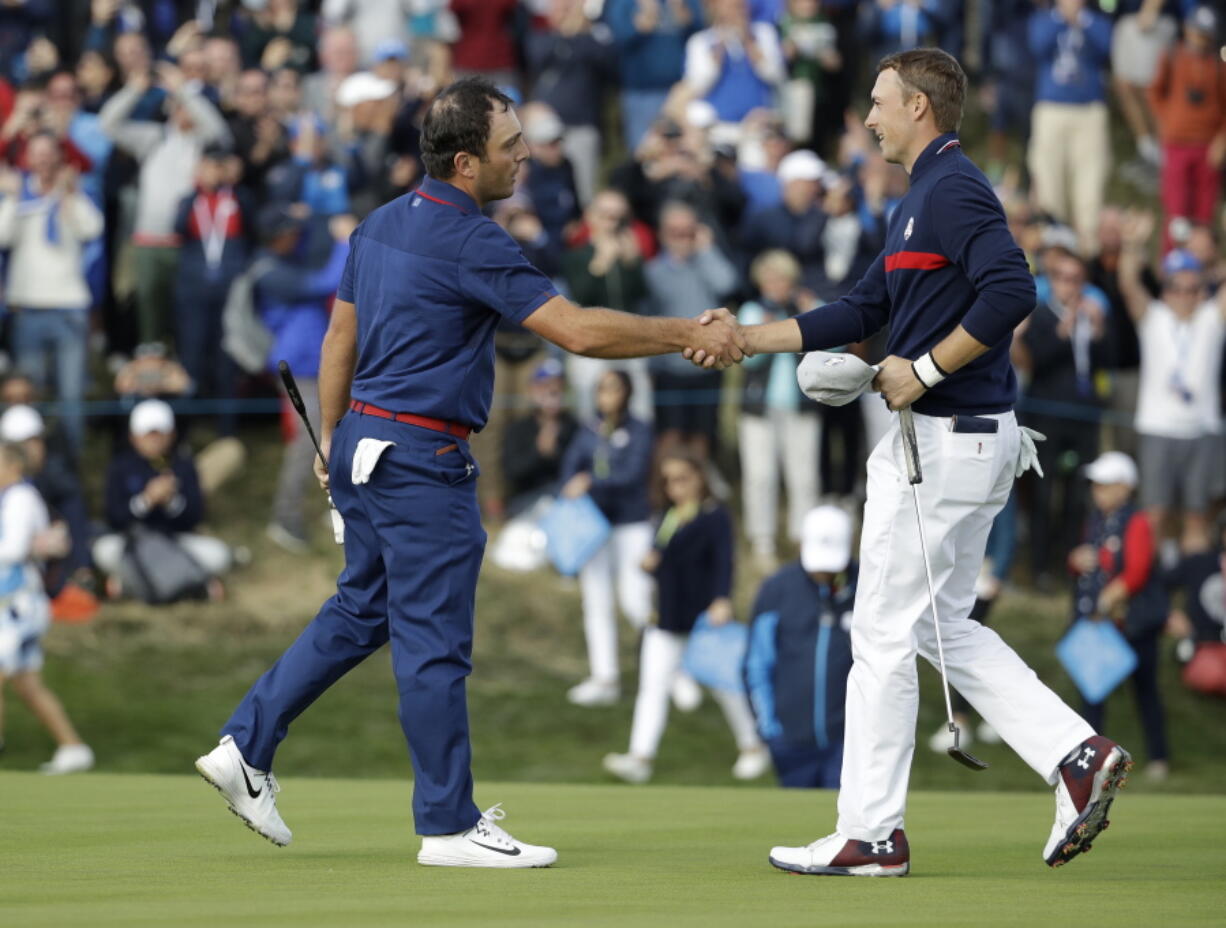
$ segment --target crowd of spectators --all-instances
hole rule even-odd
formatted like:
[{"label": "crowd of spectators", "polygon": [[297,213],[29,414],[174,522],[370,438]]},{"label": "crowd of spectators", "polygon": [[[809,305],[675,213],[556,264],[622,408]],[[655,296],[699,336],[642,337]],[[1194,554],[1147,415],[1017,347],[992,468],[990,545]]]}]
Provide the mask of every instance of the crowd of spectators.
[{"label": "crowd of spectators", "polygon": [[[491,205],[491,215],[578,302],[666,316],[733,304],[745,323],[790,316],[842,296],[876,255],[908,178],[884,161],[862,123],[860,95],[880,55],[917,45],[937,44],[958,56],[970,74],[984,135],[965,139],[996,186],[1017,239],[1032,261],[1040,305],[1014,336],[1013,358],[1023,383],[1022,418],[1049,436],[1041,447],[1045,481],[1025,479],[1008,511],[1012,547],[1029,539],[1023,564],[1039,586],[1054,587],[1087,517],[1084,467],[1104,450],[1126,450],[1140,458],[1139,501],[1154,521],[1159,555],[1171,565],[1217,541],[1211,518],[1226,494],[1221,353],[1226,336],[1220,185],[1226,160],[1226,61],[1219,55],[1222,21],[1195,0],[8,0],[0,5],[0,249],[3,249],[4,349],[17,395],[4,403],[35,403],[49,417],[56,488],[43,491],[74,537],[53,595],[67,577],[86,583],[92,544],[97,534],[73,477],[96,429],[86,399],[137,401],[156,396],[184,411],[142,485],[93,514],[120,531],[139,505],[171,505],[185,485],[173,449],[175,438],[198,445],[267,424],[247,401],[276,393],[272,367],[289,359],[312,409],[319,349],[350,236],[367,212],[413,188],[424,174],[419,149],[421,116],[435,93],[453,78],[478,73],[497,82],[518,102],[531,157],[512,198]],[[755,359],[733,374],[697,369],[678,357],[623,363],[554,358],[532,334],[507,323],[498,330],[496,403],[489,427],[473,440],[486,462],[481,503],[492,522],[525,511],[542,491],[619,486],[621,460],[632,460],[642,482],[632,505],[611,491],[602,502],[619,539],[584,580],[589,634],[599,640],[592,679],[616,673],[609,659],[612,587],[643,623],[643,589],[618,565],[639,560],[651,510],[664,511],[640,443],[703,463],[712,492],[740,503],[732,510],[763,574],[778,567],[780,552],[800,542],[803,517],[824,496],[862,493],[862,465],[887,412],[870,394],[846,409],[820,409],[799,396],[792,358]],[[284,416],[288,436],[268,537],[294,553],[309,548],[303,496],[309,487],[311,444]],[[116,429],[113,469],[127,460],[134,473],[141,444]],[[44,440],[44,426],[25,417],[8,441]],[[881,355],[881,338],[845,348],[873,361]],[[116,569],[114,541],[92,546]]]}]

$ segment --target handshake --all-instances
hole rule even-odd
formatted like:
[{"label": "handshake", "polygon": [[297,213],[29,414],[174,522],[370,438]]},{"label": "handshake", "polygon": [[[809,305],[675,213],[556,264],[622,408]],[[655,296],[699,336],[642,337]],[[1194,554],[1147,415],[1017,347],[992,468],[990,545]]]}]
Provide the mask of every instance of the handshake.
[{"label": "handshake", "polygon": [[695,321],[697,325],[693,335],[694,343],[682,350],[683,357],[699,368],[722,370],[754,355],[748,329],[742,327],[730,311],[723,307],[703,312]]}]

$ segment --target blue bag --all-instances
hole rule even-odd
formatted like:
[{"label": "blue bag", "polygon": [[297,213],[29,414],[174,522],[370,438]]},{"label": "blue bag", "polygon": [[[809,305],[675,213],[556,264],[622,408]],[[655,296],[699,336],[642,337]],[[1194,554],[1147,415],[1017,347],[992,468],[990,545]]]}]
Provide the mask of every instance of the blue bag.
[{"label": "blue bag", "polygon": [[748,626],[737,622],[729,622],[721,626],[711,625],[706,612],[699,616],[689,637],[683,656],[683,668],[698,683],[712,688],[730,691],[744,691],[743,669],[748,643]]},{"label": "blue bag", "polygon": [[1077,620],[1056,646],[1057,656],[1088,704],[1100,704],[1125,679],[1133,673],[1137,664],[1136,654],[1112,621],[1081,618]]},{"label": "blue bag", "polygon": [[573,499],[558,498],[540,520],[539,526],[545,532],[547,556],[556,569],[565,576],[574,576],[605,544],[611,533],[611,524],[588,495]]}]

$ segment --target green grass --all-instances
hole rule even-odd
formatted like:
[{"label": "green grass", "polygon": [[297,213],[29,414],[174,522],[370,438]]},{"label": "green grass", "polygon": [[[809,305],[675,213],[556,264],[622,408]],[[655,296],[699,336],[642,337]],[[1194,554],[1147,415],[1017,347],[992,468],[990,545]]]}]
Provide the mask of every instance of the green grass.
[{"label": "green grass", "polygon": [[288,778],[279,803],[296,835],[290,848],[278,849],[256,837],[225,811],[216,793],[194,777],[100,775],[60,778],[0,773],[5,812],[0,888],[5,924],[24,928],[251,925],[308,927],[317,925],[700,926],[903,924],[910,926],[1083,924],[1151,927],[1176,918],[1181,928],[1220,924],[1226,898],[1219,824],[1226,815],[1225,798],[1122,795],[1114,809],[1112,829],[1095,843],[1094,852],[1055,872],[1044,866],[1039,855],[1050,824],[1051,800],[1043,795],[916,793],[907,812],[914,870],[906,880],[859,880],[797,877],[772,870],[765,859],[772,844],[806,842],[823,834],[833,817],[833,794],[794,791],[485,783],[478,786],[479,803],[506,802],[508,827],[523,839],[556,845],[560,863],[548,871],[463,871],[417,867],[408,813],[407,782]]}]

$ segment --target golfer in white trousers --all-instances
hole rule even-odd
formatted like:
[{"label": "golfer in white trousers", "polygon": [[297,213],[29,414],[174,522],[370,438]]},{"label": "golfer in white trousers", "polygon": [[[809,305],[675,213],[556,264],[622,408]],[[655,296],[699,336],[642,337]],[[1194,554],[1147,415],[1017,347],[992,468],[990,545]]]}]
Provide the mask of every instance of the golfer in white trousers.
[{"label": "golfer in white trousers", "polygon": [[[909,845],[903,828],[918,706],[916,653],[936,662],[937,641],[924,562],[928,552],[949,681],[1041,777],[1056,788],[1056,820],[1042,854],[1047,865],[1059,866],[1086,850],[1106,825],[1108,809],[1132,762],[1127,752],[1095,731],[1042,682],[995,632],[968,618],[991,522],[1008,498],[1012,482],[1034,459],[1032,436],[1019,430],[1012,409],[1018,389],[1008,355],[1012,331],[1035,307],[1035,288],[1022,253],[1008,232],[1003,209],[983,174],[962,154],[958,137],[967,77],[955,59],[938,49],[918,49],[889,56],[880,62],[866,126],[878,137],[885,158],[907,168],[912,186],[893,214],[883,252],[848,296],[801,316],[744,330],[751,351],[811,351],[864,340],[889,324],[888,357],[874,370],[845,355],[816,366],[803,363],[799,375],[808,395],[823,397],[823,377],[845,390],[844,403],[871,383],[893,410],[912,408],[923,481],[910,485],[897,414],[870,456],[860,556],[860,573],[851,631],[854,663],[848,679],[844,755],[836,832],[803,847],[773,847],[769,861],[780,869],[809,874],[901,876],[909,872]],[[805,384],[806,369],[817,379]]]}]

